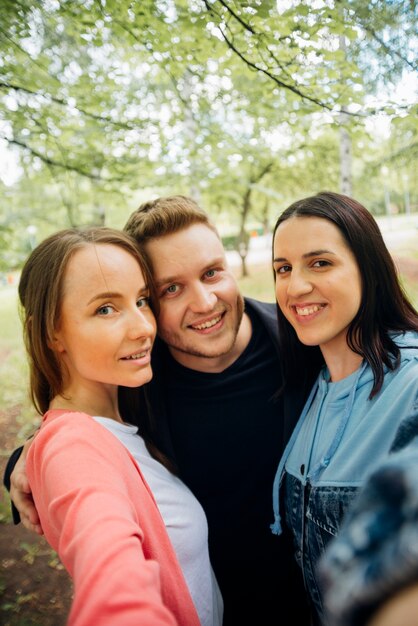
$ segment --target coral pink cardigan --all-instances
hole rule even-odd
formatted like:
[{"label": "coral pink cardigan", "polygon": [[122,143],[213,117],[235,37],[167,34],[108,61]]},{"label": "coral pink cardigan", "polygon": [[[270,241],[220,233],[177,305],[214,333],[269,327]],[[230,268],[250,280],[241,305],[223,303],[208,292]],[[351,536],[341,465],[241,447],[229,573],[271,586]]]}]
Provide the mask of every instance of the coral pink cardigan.
[{"label": "coral pink cardigan", "polygon": [[72,626],[199,626],[199,620],[185,580],[153,496],[132,456],[114,436],[88,414],[52,409],[44,415],[42,426],[30,448],[27,458],[27,473],[46,539],[58,554],[73,580],[74,586],[74,598],[68,622]]}]

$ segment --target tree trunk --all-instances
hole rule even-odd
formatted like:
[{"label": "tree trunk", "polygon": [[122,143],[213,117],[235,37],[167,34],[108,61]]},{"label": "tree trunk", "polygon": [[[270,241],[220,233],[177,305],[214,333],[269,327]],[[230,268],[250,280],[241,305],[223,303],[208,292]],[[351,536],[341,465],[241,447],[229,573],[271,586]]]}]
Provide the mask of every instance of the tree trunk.
[{"label": "tree trunk", "polygon": [[340,114],[340,187],[341,193],[351,197],[352,194],[351,167],[351,138],[345,126],[347,115],[343,110]]},{"label": "tree trunk", "polygon": [[[344,106],[343,106],[339,117],[340,123],[340,187],[341,193],[346,195],[351,196],[352,192],[351,167],[351,138],[347,128],[348,119],[349,117]],[[339,47],[343,52],[346,59],[347,45],[345,35],[339,35]]]},{"label": "tree trunk", "polygon": [[200,204],[201,198],[200,190],[197,182],[199,178],[196,168],[195,156],[194,151],[195,145],[195,141],[198,131],[196,121],[193,115],[191,97],[193,94],[193,87],[190,73],[186,70],[183,76],[184,83],[182,93],[182,100],[184,107],[184,133],[189,149],[188,154],[190,165],[189,173],[190,177],[190,196],[194,199],[197,204]]},{"label": "tree trunk", "polygon": [[248,276],[248,269],[246,263],[246,258],[248,254],[249,244],[249,236],[246,230],[246,222],[251,206],[251,187],[247,189],[247,190],[244,196],[243,203],[243,209],[241,215],[240,231],[238,238],[238,251],[240,255],[241,259],[241,273],[242,277]]}]

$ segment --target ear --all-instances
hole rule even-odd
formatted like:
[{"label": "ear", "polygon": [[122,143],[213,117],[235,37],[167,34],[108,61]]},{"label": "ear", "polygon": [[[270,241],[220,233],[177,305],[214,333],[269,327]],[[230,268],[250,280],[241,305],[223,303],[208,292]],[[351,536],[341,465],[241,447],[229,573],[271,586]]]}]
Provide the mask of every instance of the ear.
[{"label": "ear", "polygon": [[54,336],[50,339],[47,342],[48,347],[54,352],[59,353],[63,353],[66,351],[65,346],[62,340],[60,332],[56,332]]}]

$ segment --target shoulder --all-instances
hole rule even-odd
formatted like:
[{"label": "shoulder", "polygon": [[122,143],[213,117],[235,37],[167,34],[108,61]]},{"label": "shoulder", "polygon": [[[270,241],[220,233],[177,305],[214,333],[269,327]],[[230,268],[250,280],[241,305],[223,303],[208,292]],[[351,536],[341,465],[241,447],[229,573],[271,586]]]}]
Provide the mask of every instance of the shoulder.
[{"label": "shoulder", "polygon": [[251,298],[244,298],[245,306],[245,310],[249,316],[252,323],[258,324],[265,328],[274,345],[276,346],[276,350],[278,350],[278,330],[277,309],[275,303],[262,302]]},{"label": "shoulder", "polygon": [[277,328],[277,309],[275,303],[265,302],[260,301],[250,298],[244,298],[245,306],[245,310],[257,316],[265,323],[271,324],[274,323]]},{"label": "shoulder", "polygon": [[94,429],[99,426],[92,416],[86,413],[77,411],[63,410],[54,409],[46,412],[43,417],[40,432],[47,431],[55,432],[64,429],[74,430],[78,431],[84,429]]},{"label": "shoulder", "polygon": [[401,353],[401,361],[408,361],[410,360],[418,362],[418,332],[412,331],[407,331],[403,333],[397,333],[392,335],[393,340],[400,349]]},{"label": "shoulder", "polygon": [[276,317],[276,303],[272,302],[266,302],[247,297],[244,297],[245,305],[250,308],[262,314],[274,314]]},{"label": "shoulder", "polygon": [[31,446],[31,449],[37,447],[43,449],[47,446],[49,450],[68,449],[73,445],[73,450],[83,448],[87,448],[91,450],[97,449],[102,450],[112,448],[112,453],[116,452],[115,448],[119,448],[121,445],[117,438],[106,428],[100,424],[90,415],[83,412],[60,410],[53,410],[47,412],[44,416],[40,431],[34,441],[35,446]]},{"label": "shoulder", "polygon": [[[389,383],[391,387],[399,386],[399,393],[405,394],[409,394],[413,388],[418,388],[418,332],[410,331],[402,332],[390,333],[390,337],[399,349],[400,353],[399,363],[394,367],[389,369],[385,364],[384,371],[385,382],[384,389]],[[390,359],[393,359],[393,355],[391,355]]]},{"label": "shoulder", "polygon": [[414,389],[418,391],[418,342],[415,347],[412,342],[408,342],[406,335],[402,338],[402,342],[397,340],[396,342],[400,349],[400,359],[399,366],[392,370],[388,370],[385,367],[385,380],[387,379],[391,384],[399,388],[399,393],[405,396],[414,393]]},{"label": "shoulder", "polygon": [[129,474],[136,477],[137,473],[135,464],[129,452],[119,439],[103,425],[98,423],[90,415],[83,413],[62,411],[57,415],[47,417],[29,449],[27,457],[27,465],[29,480],[40,486],[48,484],[52,490],[59,492],[61,488],[84,487],[98,482],[119,484]]}]

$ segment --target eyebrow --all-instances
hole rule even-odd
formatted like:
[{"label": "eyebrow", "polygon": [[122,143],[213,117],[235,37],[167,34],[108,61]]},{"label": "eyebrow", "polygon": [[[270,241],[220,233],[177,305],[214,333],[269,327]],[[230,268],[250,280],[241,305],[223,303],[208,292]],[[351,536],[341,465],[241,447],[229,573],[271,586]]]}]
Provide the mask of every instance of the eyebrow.
[{"label": "eyebrow", "polygon": [[[318,249],[320,250],[316,250],[308,252],[302,255],[302,258],[306,259],[314,256],[318,256],[324,254],[330,254],[334,256],[335,256],[335,253],[329,250],[325,249]],[[273,262],[282,262],[288,260],[284,257],[277,257],[273,259]]]},{"label": "eyebrow", "polygon": [[89,300],[87,304],[90,304],[95,301],[98,300],[106,299],[111,298],[116,298],[121,296],[121,294],[117,292],[101,292],[103,293],[96,294]]},{"label": "eyebrow", "polygon": [[[103,300],[115,298],[120,298],[124,296],[121,293],[117,292],[103,292],[96,294],[88,301],[87,305],[88,305],[98,300]],[[138,291],[138,295],[149,292],[149,288],[145,286],[142,286]]]},{"label": "eyebrow", "polygon": [[[154,277],[155,287],[159,288],[167,284],[175,283],[182,280],[182,274],[174,275],[164,277],[158,281]],[[200,273],[203,274],[215,266],[221,265],[225,266],[225,258],[221,256],[220,257],[213,259],[200,270]]]},{"label": "eyebrow", "polygon": [[154,278],[155,285],[158,289],[159,288],[166,284],[170,283],[174,283],[178,281],[179,279],[179,277],[173,276],[167,276],[169,277],[164,277],[164,278],[160,280],[155,280]]}]

